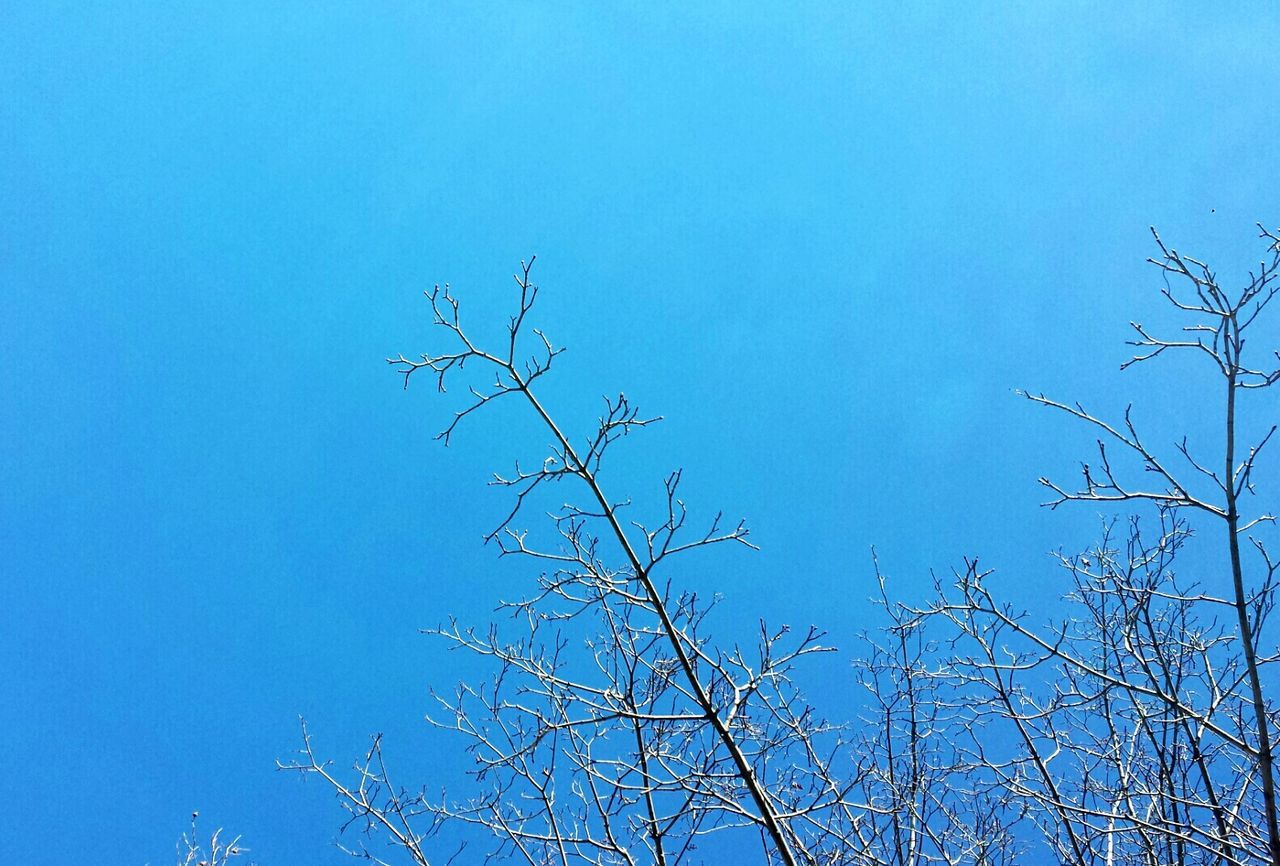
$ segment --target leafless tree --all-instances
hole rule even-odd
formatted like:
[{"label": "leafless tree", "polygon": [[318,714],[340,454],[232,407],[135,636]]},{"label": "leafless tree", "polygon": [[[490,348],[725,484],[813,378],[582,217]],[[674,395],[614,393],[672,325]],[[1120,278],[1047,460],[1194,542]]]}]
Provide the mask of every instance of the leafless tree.
[{"label": "leafless tree", "polygon": [[[1184,439],[1175,449],[1187,471],[1176,470],[1141,437],[1128,409],[1119,425],[1037,393],[1027,399],[1073,416],[1099,432],[1097,464],[1084,464],[1079,488],[1041,478],[1057,505],[1077,501],[1147,507],[1151,513],[1106,522],[1099,542],[1083,553],[1057,557],[1069,580],[1061,620],[1042,623],[1002,601],[990,574],[971,560],[922,604],[894,601],[876,567],[884,626],[867,638],[852,678],[865,699],[858,717],[847,725],[829,722],[803,697],[792,676],[806,657],[829,650],[822,631],[761,624],[751,642],[723,642],[711,627],[716,602],[675,581],[667,564],[719,546],[751,547],[746,526],[715,517],[693,530],[680,494],[680,470],[665,478],[657,519],[631,518],[631,501],[605,491],[600,472],[615,442],[660,420],[642,415],[623,394],[608,399],[589,436],[572,437],[534,390],[563,350],[527,321],[537,296],[529,262],[516,274],[519,306],[497,348],[472,341],[449,286],[427,292],[435,323],[453,345],[441,353],[389,358],[405,382],[429,375],[439,389],[477,367],[485,375],[439,436],[447,444],[462,422],[500,398],[520,403],[551,441],[542,461],[493,478],[512,493],[513,506],[488,537],[503,556],[530,560],[541,572],[528,592],[502,604],[504,621],[480,628],[452,621],[430,631],[456,650],[488,659],[493,676],[437,696],[432,723],[461,737],[475,762],[471,783],[435,793],[392,785],[377,737],[351,778],[316,757],[304,725],[303,751],[281,768],[321,777],[335,789],[361,839],[348,851],[381,864],[455,862],[478,836],[493,840],[485,855],[534,864],[687,864],[715,859],[719,840],[750,835],[766,863],[877,866],[1001,866],[1030,859],[1068,864],[1280,864],[1273,750],[1276,715],[1267,687],[1278,653],[1268,630],[1278,573],[1260,533],[1274,522],[1265,510],[1246,516],[1241,505],[1255,490],[1255,466],[1274,429],[1246,450],[1238,443],[1237,399],[1280,381],[1280,372],[1245,362],[1245,340],[1278,290],[1280,238],[1263,229],[1268,255],[1242,290],[1230,294],[1207,265],[1157,243],[1166,301],[1191,320],[1174,340],[1134,323],[1135,364],[1177,349],[1207,358],[1223,379],[1224,447],[1212,461],[1199,459]],[[1222,525],[1221,556],[1190,555],[1198,519]],[[546,522],[530,528],[524,519],[559,493]]]},{"label": "leafless tree", "polygon": [[[1073,579],[1066,616],[1058,623],[1040,624],[1000,600],[976,562],[968,562],[951,588],[939,585],[934,603],[913,610],[912,626],[949,636],[948,653],[938,666],[945,690],[966,695],[967,716],[987,734],[965,744],[973,766],[995,774],[995,784],[1021,804],[1060,863],[1280,863],[1273,753],[1276,713],[1267,695],[1267,670],[1277,659],[1275,639],[1267,629],[1275,598],[1277,567],[1258,532],[1275,520],[1268,511],[1242,515],[1242,499],[1253,492],[1256,460],[1276,429],[1271,426],[1245,453],[1238,442],[1237,401],[1242,392],[1265,389],[1280,380],[1280,371],[1245,362],[1246,335],[1277,293],[1280,245],[1275,234],[1263,229],[1268,254],[1241,291],[1227,292],[1208,265],[1170,249],[1155,235],[1161,256],[1151,260],[1167,278],[1162,294],[1179,312],[1193,317],[1177,339],[1165,339],[1134,323],[1136,355],[1124,368],[1174,350],[1190,350],[1209,360],[1222,379],[1223,445],[1213,462],[1199,458],[1183,439],[1175,448],[1187,471],[1178,470],[1143,439],[1128,409],[1119,425],[1108,423],[1081,406],[1030,393],[1028,399],[1082,420],[1099,432],[1097,464],[1082,464],[1082,485],[1071,488],[1042,477],[1056,507],[1067,502],[1146,504],[1154,509],[1154,527],[1133,516],[1121,532],[1110,523],[1095,549],[1060,560]],[[1192,537],[1192,517],[1216,522],[1225,530],[1218,557],[1208,550],[1203,577],[1188,581],[1174,566]],[[1257,551],[1248,570],[1241,553],[1242,539]]]},{"label": "leafless tree", "polygon": [[996,866],[1015,863],[1027,847],[1012,833],[1021,818],[1021,806],[1008,791],[994,784],[988,767],[974,761],[974,749],[966,749],[966,742],[982,743],[985,729],[967,710],[967,698],[951,671],[948,647],[928,637],[927,621],[906,605],[889,597],[886,579],[875,562],[880,595],[878,601],[886,622],[877,631],[864,637],[862,654],[854,661],[855,678],[863,688],[863,708],[857,726],[860,733],[854,750],[859,797],[850,806],[856,816],[849,822],[859,830],[858,847],[842,862],[896,866],[923,866],[927,864],[978,864]]},{"label": "leafless tree", "polygon": [[[474,791],[460,800],[391,788],[376,741],[353,787],[339,782],[305,745],[303,757],[285,768],[322,775],[334,785],[354,818],[377,828],[416,863],[429,863],[422,841],[444,825],[477,825],[497,839],[492,855],[533,863],[672,864],[691,862],[714,835],[745,829],[757,835],[767,860],[788,865],[844,862],[853,820],[846,801],[853,784],[836,764],[847,757],[844,731],[821,718],[793,686],[791,669],[808,655],[827,651],[821,631],[760,624],[751,646],[719,643],[706,627],[716,602],[666,578],[668,563],[714,546],[751,546],[744,523],[726,524],[719,514],[695,531],[679,493],[680,470],[666,477],[658,519],[646,523],[623,515],[629,501],[607,494],[599,478],[605,459],[618,440],[660,420],[641,415],[624,394],[608,399],[592,433],[580,441],[566,433],[533,389],[561,352],[541,330],[525,324],[537,296],[529,261],[516,276],[520,302],[500,348],[480,347],[462,326],[458,302],[447,285],[427,293],[436,323],[455,343],[445,353],[391,358],[407,384],[425,370],[440,390],[466,367],[482,367],[492,376],[486,387],[470,386],[470,401],[438,436],[447,444],[463,421],[499,398],[517,399],[539,420],[552,442],[541,464],[495,476],[493,483],[513,491],[513,508],[488,537],[504,556],[530,559],[543,570],[530,594],[502,605],[509,621],[478,630],[452,622],[433,631],[457,649],[492,659],[494,676],[485,684],[465,684],[438,700],[434,723],[463,735],[476,764]],[[554,484],[578,499],[553,511],[545,538],[520,524],[529,505]],[[360,856],[378,857],[362,846]]]},{"label": "leafless tree", "polygon": [[199,812],[192,812],[190,830],[183,834],[177,846],[177,866],[230,866],[230,861],[247,853],[248,849],[240,845],[240,837],[233,838],[229,841],[223,841],[221,829],[214,831],[206,847],[199,834],[197,825]]}]

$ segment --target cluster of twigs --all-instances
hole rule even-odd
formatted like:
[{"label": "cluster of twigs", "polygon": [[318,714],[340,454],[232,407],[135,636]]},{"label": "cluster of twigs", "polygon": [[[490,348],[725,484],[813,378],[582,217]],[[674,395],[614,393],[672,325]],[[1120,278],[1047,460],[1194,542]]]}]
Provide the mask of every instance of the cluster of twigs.
[{"label": "cluster of twigs", "polygon": [[199,835],[197,827],[199,812],[192,812],[189,831],[183,834],[177,846],[177,866],[229,866],[231,859],[247,853],[248,849],[241,846],[239,836],[233,838],[229,841],[223,841],[221,828],[212,833],[207,848]]}]

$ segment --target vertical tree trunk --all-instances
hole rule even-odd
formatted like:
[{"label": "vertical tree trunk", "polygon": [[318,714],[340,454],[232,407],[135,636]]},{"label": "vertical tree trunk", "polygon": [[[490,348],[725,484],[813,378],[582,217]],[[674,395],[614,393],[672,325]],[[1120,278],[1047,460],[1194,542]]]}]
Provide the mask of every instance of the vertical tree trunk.
[{"label": "vertical tree trunk", "polygon": [[1238,327],[1233,316],[1224,320],[1224,344],[1227,357],[1226,447],[1224,484],[1226,492],[1226,522],[1235,601],[1240,636],[1243,646],[1255,717],[1259,773],[1261,778],[1271,866],[1280,866],[1280,827],[1277,820],[1277,807],[1270,732],[1244,584],[1239,543],[1239,518],[1235,475],[1235,403],[1239,354],[1241,343]]}]

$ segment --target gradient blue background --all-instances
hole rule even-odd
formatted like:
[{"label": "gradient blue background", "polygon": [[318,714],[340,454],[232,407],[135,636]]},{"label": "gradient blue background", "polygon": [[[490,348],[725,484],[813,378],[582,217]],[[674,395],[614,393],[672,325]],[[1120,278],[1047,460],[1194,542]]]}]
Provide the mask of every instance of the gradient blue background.
[{"label": "gradient blue background", "polygon": [[707,556],[679,579],[726,596],[725,637],[753,618],[824,624],[844,653],[809,670],[809,690],[840,701],[857,632],[873,626],[870,545],[907,598],[968,554],[1001,569],[1012,596],[1036,601],[1061,589],[1044,551],[1089,540],[1096,514],[1039,510],[1038,474],[1071,475],[1091,436],[1012,396],[1025,386],[1115,409],[1132,393],[1143,411],[1209,435],[1212,423],[1180,400],[1200,374],[1180,363],[1119,375],[1127,320],[1158,317],[1149,223],[1181,249],[1213,258],[1231,278],[1260,258],[1254,220],[1277,221],[1279,18],[1272,3],[1211,14],[1188,4],[869,5],[800,5],[761,14],[738,4],[655,6],[26,3],[0,5],[0,736],[0,861],[13,864],[166,863],[191,811],[242,833],[261,865],[343,862],[329,843],[340,816],[324,789],[272,770],[295,745],[298,713],[310,718],[320,750],[344,763],[380,730],[404,780],[441,784],[458,772],[457,744],[426,731],[427,690],[479,671],[416,633],[450,614],[480,625],[532,575],[478,544],[507,501],[484,485],[488,472],[539,454],[545,438],[502,411],[467,428],[448,451],[429,441],[455,405],[423,386],[404,393],[382,358],[435,346],[421,289],[450,280],[477,326],[502,324],[516,262],[534,252],[545,299],[536,320],[568,349],[547,400],[584,433],[603,393],[619,390],[669,421],[631,444],[609,483],[639,496],[679,464],[694,507],[748,517],[763,552]]}]

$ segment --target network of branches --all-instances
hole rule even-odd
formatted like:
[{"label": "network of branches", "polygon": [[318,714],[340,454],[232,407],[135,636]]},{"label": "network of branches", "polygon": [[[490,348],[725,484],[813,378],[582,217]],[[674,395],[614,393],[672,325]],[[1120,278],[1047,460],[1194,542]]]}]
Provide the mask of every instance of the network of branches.
[{"label": "network of branches", "polygon": [[[514,400],[539,422],[550,444],[542,462],[495,475],[493,483],[510,491],[511,506],[487,538],[503,556],[529,560],[534,577],[497,624],[449,622],[430,631],[455,649],[487,660],[492,675],[437,694],[431,723],[457,737],[475,761],[471,777],[428,788],[394,785],[378,737],[350,773],[317,755],[304,724],[302,750],[281,768],[326,780],[348,812],[341,843],[352,855],[379,863],[676,864],[719,863],[731,856],[790,866],[1056,863],[1069,864],[1280,864],[1273,744],[1276,730],[1274,609],[1277,567],[1264,538],[1274,521],[1254,472],[1275,428],[1242,442],[1241,404],[1280,380],[1274,346],[1256,350],[1251,339],[1280,287],[1280,236],[1263,228],[1265,257],[1240,288],[1226,288],[1209,265],[1168,247],[1154,232],[1163,299],[1184,322],[1173,336],[1134,322],[1130,366],[1179,351],[1204,359],[1220,383],[1214,391],[1188,399],[1188,410],[1221,418],[1218,446],[1199,453],[1183,439],[1167,453],[1143,436],[1133,410],[1109,421],[1076,404],[1025,391],[1026,398],[1093,428],[1098,448],[1074,484],[1042,477],[1052,507],[1081,502],[1112,509],[1095,544],[1077,553],[1058,553],[1061,581],[1063,601],[1061,618],[1043,622],[1000,597],[1000,579],[970,559],[920,599],[896,599],[874,565],[883,626],[857,645],[847,687],[859,695],[856,717],[832,722],[801,691],[806,659],[832,650],[825,632],[760,622],[754,634],[726,637],[714,624],[715,599],[676,579],[670,561],[722,547],[752,548],[747,526],[715,515],[699,524],[681,499],[679,469],[664,479],[660,512],[649,521],[625,516],[629,498],[604,488],[601,471],[618,442],[656,422],[618,393],[585,436],[573,435],[536,392],[562,352],[531,320],[538,294],[529,260],[515,276],[517,307],[498,346],[474,342],[449,285],[426,293],[444,349],[388,359],[407,386],[425,376],[440,390],[465,378],[468,397],[439,435],[445,444],[495,400]],[[552,485],[565,504],[547,517],[532,506]],[[830,628],[853,639],[859,624],[835,623]],[[1192,542],[1209,552],[1188,557]]]}]

